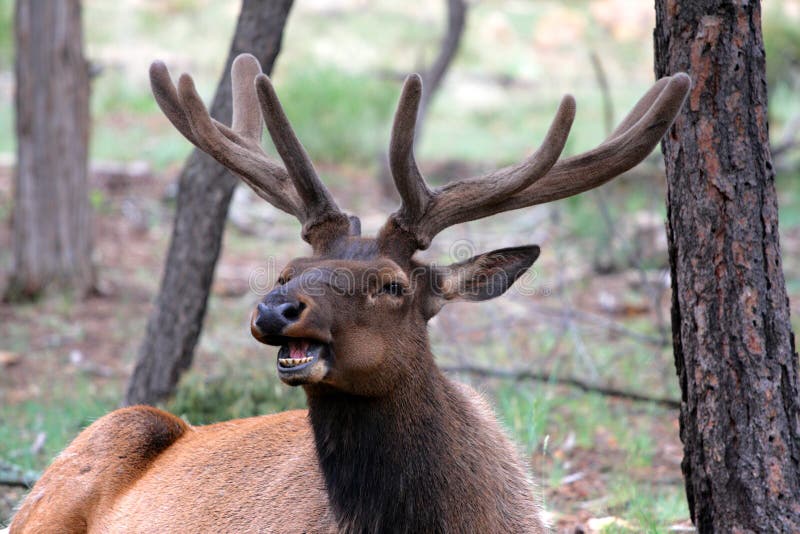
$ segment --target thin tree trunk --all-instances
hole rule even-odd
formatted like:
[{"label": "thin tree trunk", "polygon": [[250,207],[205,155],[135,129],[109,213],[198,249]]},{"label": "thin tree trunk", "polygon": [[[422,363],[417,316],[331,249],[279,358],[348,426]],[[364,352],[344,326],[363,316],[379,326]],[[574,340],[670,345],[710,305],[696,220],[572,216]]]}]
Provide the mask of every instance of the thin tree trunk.
[{"label": "thin tree trunk", "polygon": [[[238,180],[209,156],[196,149],[189,158],[180,177],[176,217],[161,286],[154,310],[151,314],[135,368],[128,384],[124,405],[152,404],[167,397],[173,393],[182,372],[190,367],[205,315],[207,301],[219,253],[230,200]],[[283,31],[293,0],[244,0],[231,47],[210,111],[212,117],[230,125],[232,111],[230,69],[233,59],[240,53],[251,52],[259,59],[265,72],[269,73],[280,50]]]},{"label": "thin tree trunk", "polygon": [[[461,39],[464,32],[468,7],[465,0],[447,0],[448,20],[447,29],[442,39],[438,54],[434,62],[421,75],[423,86],[423,91],[417,117],[415,145],[417,145],[422,134],[429,107],[433,97],[437,92],[459,48]],[[384,197],[388,199],[397,199],[398,195],[389,168],[389,162],[388,153],[382,152],[380,158],[378,179]]]},{"label": "thin tree trunk", "polygon": [[87,155],[89,124],[89,83],[88,66],[83,54],[80,0],[17,0],[15,15],[16,61],[16,103],[17,160],[13,222],[14,262],[6,295],[11,300],[34,298],[52,284],[71,289],[82,296],[94,287],[94,275],[91,260],[91,224],[87,177]]},{"label": "thin tree trunk", "polygon": [[655,34],[656,72],[658,76],[686,70],[694,81],[687,103],[663,144],[668,181],[668,236],[673,289],[672,319],[675,361],[682,391],[680,429],[684,450],[683,471],[691,514],[699,532],[800,532],[800,398],[798,394],[798,366],[781,263],[776,194],[768,138],[765,66],[759,2],[656,0],[657,24]]},{"label": "thin tree trunk", "polygon": [[467,11],[468,7],[465,0],[447,0],[448,10],[448,20],[446,32],[442,39],[438,55],[430,67],[421,74],[422,79],[425,90],[420,101],[416,130],[418,134],[422,131],[428,108],[433,97],[437,92],[459,48],[461,39],[465,28]]}]

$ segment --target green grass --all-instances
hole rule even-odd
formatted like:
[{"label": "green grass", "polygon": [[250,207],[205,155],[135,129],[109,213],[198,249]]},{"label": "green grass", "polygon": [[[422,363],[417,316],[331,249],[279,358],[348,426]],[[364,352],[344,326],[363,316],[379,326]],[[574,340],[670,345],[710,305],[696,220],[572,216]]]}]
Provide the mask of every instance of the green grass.
[{"label": "green grass", "polygon": [[688,508],[682,488],[667,487],[663,488],[646,483],[633,483],[624,477],[617,477],[611,487],[609,498],[609,506],[616,516],[625,518],[635,526],[634,530],[616,527],[604,528],[603,533],[621,533],[640,532],[650,534],[665,534],[669,531],[665,526],[677,521],[684,520],[688,517]]},{"label": "green grass", "polygon": [[[656,406],[638,405],[636,411],[645,413],[634,416],[631,410],[600,395],[560,391],[549,385],[520,382],[500,384],[495,393],[497,413],[515,440],[529,454],[541,453],[552,461],[533,467],[542,474],[542,483],[557,489],[565,476],[578,470],[610,469],[610,465],[575,465],[573,460],[564,460],[555,454],[570,432],[574,435],[576,448],[591,451],[598,446],[598,438],[615,443],[622,462],[607,474],[598,476],[607,479],[608,490],[605,501],[594,510],[596,517],[613,515],[624,519],[633,525],[635,532],[667,533],[666,525],[688,518],[688,511],[682,487],[628,476],[627,472],[650,472],[658,446],[649,427],[664,411]],[[632,532],[620,527],[609,527],[603,532]]]},{"label": "green grass", "polygon": [[[101,416],[113,409],[118,401],[118,392],[95,384],[90,378],[78,375],[73,383],[58,381],[51,385],[44,385],[42,394],[36,399],[13,405],[3,403],[0,407],[0,457],[24,469],[42,470],[80,431]],[[41,432],[45,435],[44,446],[35,454],[30,448]]]},{"label": "green grass", "polygon": [[514,438],[523,448],[529,454],[543,446],[549,422],[554,414],[550,411],[554,401],[546,388],[533,386],[525,383],[505,384],[498,389],[495,395],[496,399],[496,410],[501,416],[506,427]]}]

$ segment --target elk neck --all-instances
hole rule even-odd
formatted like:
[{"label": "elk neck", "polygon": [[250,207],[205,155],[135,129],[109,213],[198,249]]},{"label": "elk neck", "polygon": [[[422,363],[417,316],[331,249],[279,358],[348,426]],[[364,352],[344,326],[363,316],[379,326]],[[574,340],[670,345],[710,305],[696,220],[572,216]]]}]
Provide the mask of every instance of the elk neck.
[{"label": "elk neck", "polygon": [[469,523],[465,516],[490,516],[497,513],[497,499],[503,499],[504,489],[496,487],[502,468],[493,456],[487,459],[485,452],[492,449],[492,436],[488,435],[478,417],[472,413],[461,391],[442,374],[428,349],[419,359],[419,368],[386,397],[369,398],[331,392],[308,395],[309,417],[313,429],[319,461],[325,480],[331,505],[344,532],[441,532],[451,530],[453,524]]}]

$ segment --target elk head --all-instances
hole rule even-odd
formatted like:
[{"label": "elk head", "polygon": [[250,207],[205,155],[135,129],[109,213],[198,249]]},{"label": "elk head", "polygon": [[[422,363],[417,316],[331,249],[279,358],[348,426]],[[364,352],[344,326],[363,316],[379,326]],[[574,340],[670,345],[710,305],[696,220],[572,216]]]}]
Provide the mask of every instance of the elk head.
[{"label": "elk head", "polygon": [[[309,394],[332,390],[378,397],[434,365],[428,347],[426,324],[447,302],[484,300],[500,296],[533,264],[540,251],[535,245],[493,251],[447,267],[424,264],[414,258],[415,251],[426,249],[435,235],[449,226],[507,211],[561,199],[597,187],[629,169],[646,157],[670,126],[689,89],[689,76],[681,74],[659,80],[640,100],[606,140],[589,152],[559,160],[575,115],[575,102],[571,96],[563,97],[541,147],[523,162],[485,175],[454,181],[434,190],[429,187],[416,164],[413,151],[415,127],[422,89],[420,77],[413,74],[406,79],[395,116],[390,143],[390,168],[402,202],[375,237],[361,237],[359,220],[340,211],[293,131],[270,82],[253,56],[243,53],[232,65],[233,117],[231,128],[211,119],[188,74],[181,75],[176,89],[163,62],[153,62],[150,73],[153,92],[162,111],[186,138],[239,176],[263,199],[301,220],[303,239],[313,247],[311,256],[293,260],[284,268],[275,287],[252,312],[251,333],[262,343],[279,346],[277,369],[281,380],[292,385],[305,385]],[[270,159],[261,148],[262,117],[284,166]]]}]

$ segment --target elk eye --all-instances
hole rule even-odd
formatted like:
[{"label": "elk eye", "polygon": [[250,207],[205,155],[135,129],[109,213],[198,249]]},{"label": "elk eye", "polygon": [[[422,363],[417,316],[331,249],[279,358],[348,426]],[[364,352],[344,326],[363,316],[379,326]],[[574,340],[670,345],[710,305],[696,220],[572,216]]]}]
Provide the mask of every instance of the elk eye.
[{"label": "elk eye", "polygon": [[398,297],[402,295],[404,291],[404,289],[402,285],[396,282],[389,282],[384,285],[381,289],[380,293],[387,294]]}]

